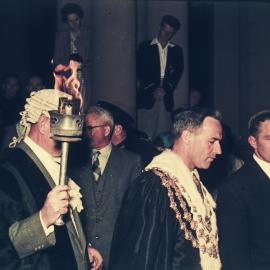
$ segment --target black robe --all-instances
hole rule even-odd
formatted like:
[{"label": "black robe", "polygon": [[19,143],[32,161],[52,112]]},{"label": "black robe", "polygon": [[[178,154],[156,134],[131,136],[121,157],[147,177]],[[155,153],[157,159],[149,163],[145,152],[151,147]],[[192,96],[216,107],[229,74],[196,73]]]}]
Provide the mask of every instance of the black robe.
[{"label": "black robe", "polygon": [[136,179],[129,189],[124,198],[115,229],[111,248],[110,265],[109,270],[193,270],[201,269],[200,262],[199,250],[192,247],[191,241],[185,240],[183,233],[180,229],[174,212],[170,207],[170,203],[167,190],[161,183],[161,179],[151,171],[144,173]]},{"label": "black robe", "polygon": [[[40,167],[42,165],[36,157],[35,163],[21,148],[16,148],[8,151],[5,157],[1,159],[0,168],[0,270],[6,269],[13,270],[23,269],[44,270],[56,270],[60,269],[71,270],[77,269],[76,262],[71,243],[66,226],[55,226],[55,230],[56,244],[48,248],[36,252],[22,259],[20,259],[9,237],[9,228],[14,222],[23,220],[37,213],[42,207],[48,193],[51,189],[44,175],[38,167],[38,162]],[[31,151],[29,147],[25,144],[23,145]]]}]

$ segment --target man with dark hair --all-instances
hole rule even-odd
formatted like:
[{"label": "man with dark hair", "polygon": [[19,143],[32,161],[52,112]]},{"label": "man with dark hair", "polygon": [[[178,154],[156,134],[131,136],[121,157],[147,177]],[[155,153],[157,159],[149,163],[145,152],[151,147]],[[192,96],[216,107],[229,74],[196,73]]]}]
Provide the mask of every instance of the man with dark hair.
[{"label": "man with dark hair", "polygon": [[[79,25],[80,24],[82,19],[84,15],[84,14],[80,6],[74,3],[66,3],[68,4],[64,5],[61,11],[62,15],[62,21],[66,23],[70,23],[69,18],[69,17],[71,14],[75,14],[77,18],[74,22],[76,21]],[[72,28],[72,25],[71,26]]]},{"label": "man with dark hair", "polygon": [[174,106],[173,93],[181,77],[184,67],[184,62],[182,48],[170,41],[180,27],[180,23],[177,18],[166,14],[162,19],[160,29],[157,37],[150,41],[145,41],[140,44],[137,54],[137,77],[139,82],[139,86],[137,95],[138,119],[138,125],[139,129],[147,133],[150,138],[154,138],[158,134],[169,130],[170,126],[170,113],[173,109]]},{"label": "man with dark hair", "polygon": [[219,256],[216,220],[214,209],[215,203],[211,196],[199,179],[197,168],[207,169],[217,155],[221,154],[220,142],[222,135],[219,113],[215,111],[199,110],[188,110],[180,113],[175,117],[172,130],[175,138],[172,150],[168,149],[155,157],[145,170],[134,182],[130,187],[124,197],[116,225],[111,248],[110,270],[177,270],[182,269],[195,270],[199,269],[206,270],[219,270],[221,266]]},{"label": "man with dark hair", "polygon": [[119,148],[111,144],[111,137],[114,126],[114,121],[111,113],[99,106],[93,106],[89,108],[85,118],[85,128],[89,142],[90,149],[87,164],[74,169],[74,178],[82,188],[83,202],[85,209],[82,215],[84,227],[88,241],[94,245],[102,254],[104,261],[103,269],[107,270],[110,251],[110,247],[115,223],[119,210],[123,196],[127,188],[134,179],[139,175],[142,170],[141,160],[139,156]]},{"label": "man with dark hair", "polygon": [[173,29],[174,27],[174,31],[178,31],[180,29],[181,25],[178,19],[170,15],[166,15],[162,18],[160,26],[163,27],[165,23],[166,24],[170,25]]},{"label": "man with dark hair", "polygon": [[270,233],[270,219],[269,215],[270,209],[269,199],[270,193],[270,145],[269,141],[270,135],[270,110],[265,110],[257,113],[250,118],[248,126],[249,130],[248,140],[249,144],[253,150],[253,157],[246,161],[241,169],[231,176],[219,190],[217,205],[217,212],[220,244],[221,258],[224,270],[263,270],[270,269],[270,249],[269,245]]}]

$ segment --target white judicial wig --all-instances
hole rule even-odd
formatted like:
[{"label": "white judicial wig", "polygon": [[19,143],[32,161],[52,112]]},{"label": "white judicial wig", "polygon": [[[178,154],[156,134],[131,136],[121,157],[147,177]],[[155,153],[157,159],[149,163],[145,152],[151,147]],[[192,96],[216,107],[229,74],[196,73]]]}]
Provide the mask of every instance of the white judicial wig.
[{"label": "white judicial wig", "polygon": [[10,148],[15,148],[16,144],[23,140],[29,133],[32,124],[37,123],[39,117],[43,114],[49,117],[49,113],[47,112],[54,110],[58,110],[59,102],[59,98],[63,97],[72,98],[72,96],[62,91],[54,89],[41,89],[43,90],[36,91],[31,93],[30,97],[26,99],[26,103],[24,107],[24,111],[20,112],[21,118],[20,122],[16,126],[17,133],[17,137],[13,137],[11,142],[9,145]]}]

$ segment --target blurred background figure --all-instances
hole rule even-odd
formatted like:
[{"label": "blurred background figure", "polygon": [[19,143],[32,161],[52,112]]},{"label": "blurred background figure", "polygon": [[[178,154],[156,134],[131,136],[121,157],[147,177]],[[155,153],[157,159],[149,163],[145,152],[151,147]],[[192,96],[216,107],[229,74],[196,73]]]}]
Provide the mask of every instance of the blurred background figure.
[{"label": "blurred background figure", "polygon": [[173,136],[171,133],[172,132],[163,132],[165,133],[161,133],[154,139],[153,143],[157,151],[161,152],[166,149],[171,149],[172,146],[174,141]]},{"label": "blurred background figure", "polygon": [[88,106],[91,98],[90,91],[90,34],[89,29],[82,26],[82,21],[84,14],[82,8],[78,5],[74,3],[68,3],[63,6],[61,10],[62,20],[67,26],[66,30],[57,32],[55,38],[55,44],[53,62],[55,66],[59,64],[68,64],[70,55],[73,54],[79,54],[81,57],[83,62],[82,67],[82,71],[78,75],[81,84],[80,89],[82,96],[84,100],[84,111]]},{"label": "blurred background figure", "polygon": [[32,74],[28,79],[26,86],[26,94],[25,92],[26,97],[29,97],[31,92],[41,90],[46,88],[46,84],[44,78],[40,75],[36,74]]},{"label": "blurred background figure", "polygon": [[12,137],[16,135],[16,124],[20,117],[19,113],[23,110],[24,98],[24,93],[22,89],[20,80],[17,74],[7,74],[3,77],[1,85],[0,102],[0,109],[2,117],[2,131],[0,135],[0,152],[6,147],[7,147]]},{"label": "blurred background figure", "polygon": [[145,41],[140,44],[137,54],[137,76],[139,84],[137,95],[138,119],[138,128],[146,133],[152,140],[158,134],[170,130],[170,113],[172,112],[174,105],[174,100],[173,93],[182,75],[184,67],[183,51],[181,47],[171,42],[171,40],[176,33],[180,28],[181,25],[178,19],[170,15],[164,15],[161,21],[160,28],[157,36],[152,40]]},{"label": "blurred background figure", "polygon": [[198,106],[202,106],[202,94],[200,90],[193,88],[190,90],[189,97],[189,106],[192,107]]}]

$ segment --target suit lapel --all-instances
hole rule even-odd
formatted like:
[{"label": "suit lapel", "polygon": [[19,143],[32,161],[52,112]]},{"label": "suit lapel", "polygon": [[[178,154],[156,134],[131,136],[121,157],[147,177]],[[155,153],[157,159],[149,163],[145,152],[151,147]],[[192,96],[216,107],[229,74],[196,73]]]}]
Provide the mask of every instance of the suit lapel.
[{"label": "suit lapel", "polygon": [[152,45],[153,49],[153,61],[156,63],[152,66],[156,67],[157,74],[159,79],[160,79],[160,61],[159,50],[158,45],[154,44],[156,45]]},{"label": "suit lapel", "polygon": [[252,158],[250,162],[250,166],[254,175],[254,181],[260,182],[263,188],[270,188],[270,180],[268,176],[266,174],[253,158]]},{"label": "suit lapel", "polygon": [[108,160],[106,167],[102,176],[103,179],[101,180],[104,180],[104,184],[102,197],[100,201],[100,206],[104,205],[108,198],[107,196],[110,194],[111,194],[111,190],[113,190],[115,185],[114,179],[118,179],[116,178],[118,177],[113,175],[116,173],[118,174],[122,171],[118,169],[119,165],[118,152],[119,149],[113,145],[111,153]]},{"label": "suit lapel", "polygon": [[38,168],[44,176],[48,183],[51,188],[52,188],[56,185],[55,184],[52,178],[49,173],[37,157],[28,145],[22,142],[18,147],[19,148],[23,150],[33,161]]},{"label": "suit lapel", "polygon": [[[95,178],[93,172],[91,168],[91,165],[90,165],[84,170],[86,173],[86,175],[82,178],[87,180],[82,182],[84,182],[84,188],[85,188],[87,193],[85,193],[87,197],[87,203],[89,203],[91,204],[87,207],[92,207],[91,202],[93,202],[95,205],[96,208],[98,205],[98,200],[96,192],[96,183]],[[98,180],[100,181],[102,177],[101,175],[101,178]],[[92,200],[89,200],[89,198],[92,198]]]},{"label": "suit lapel", "polygon": [[169,71],[172,60],[171,60],[173,56],[172,55],[173,50],[172,47],[168,46],[167,59],[165,71],[165,76],[167,79],[167,75],[168,77],[170,71]]}]

